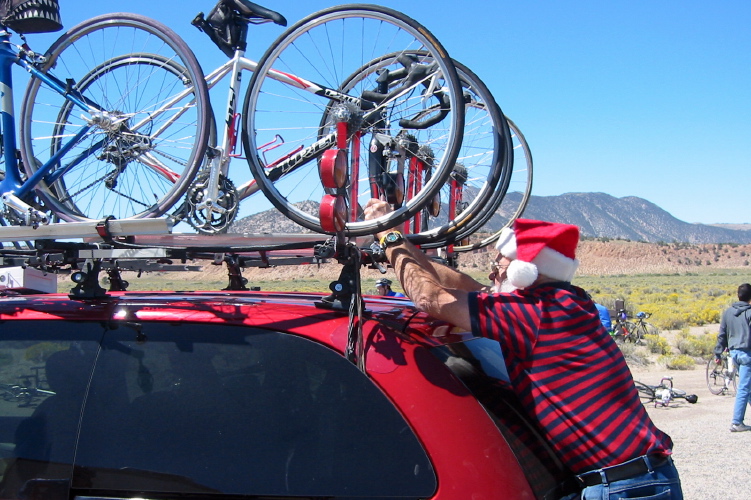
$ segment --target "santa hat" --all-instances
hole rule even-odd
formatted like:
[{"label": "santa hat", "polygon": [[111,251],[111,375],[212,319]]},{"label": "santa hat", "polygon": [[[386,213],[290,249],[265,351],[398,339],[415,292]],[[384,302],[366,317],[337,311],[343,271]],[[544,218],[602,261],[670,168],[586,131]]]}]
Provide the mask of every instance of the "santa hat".
[{"label": "santa hat", "polygon": [[525,219],[517,219],[514,223],[514,229],[504,227],[495,246],[502,255],[512,260],[507,270],[507,278],[512,285],[518,288],[529,287],[541,275],[564,281],[571,281],[580,262],[575,258],[575,251],[579,238],[578,226]]}]

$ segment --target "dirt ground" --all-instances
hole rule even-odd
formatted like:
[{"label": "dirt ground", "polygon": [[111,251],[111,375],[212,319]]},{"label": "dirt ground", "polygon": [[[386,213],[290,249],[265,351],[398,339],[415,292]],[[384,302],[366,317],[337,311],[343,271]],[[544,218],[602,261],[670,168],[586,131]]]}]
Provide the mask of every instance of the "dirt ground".
[{"label": "dirt ground", "polygon": [[[635,380],[655,386],[663,376],[672,376],[675,387],[699,396],[697,404],[690,404],[681,399],[667,407],[649,405],[647,410],[657,427],[670,435],[674,443],[674,459],[682,481],[684,496],[687,500],[713,499],[724,500],[751,500],[751,494],[746,487],[750,476],[749,469],[751,462],[751,432],[733,433],[729,432],[734,402],[734,396],[713,396],[707,388],[705,365],[697,365],[695,369],[682,371],[669,370],[653,364],[650,368],[632,369]],[[746,414],[746,423],[751,424],[751,407]],[[708,329],[715,333],[719,325],[714,325]],[[731,485],[744,485],[739,488],[727,489]]]}]

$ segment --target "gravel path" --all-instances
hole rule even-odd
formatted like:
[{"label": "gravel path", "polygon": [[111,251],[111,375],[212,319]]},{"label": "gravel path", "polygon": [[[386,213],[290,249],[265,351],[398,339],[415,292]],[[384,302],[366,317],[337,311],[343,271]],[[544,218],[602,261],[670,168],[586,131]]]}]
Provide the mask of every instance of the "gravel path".
[{"label": "gravel path", "polygon": [[[672,376],[675,387],[698,395],[698,402],[692,405],[681,399],[668,407],[647,406],[648,412],[658,428],[670,435],[674,443],[674,459],[681,478],[684,496],[688,500],[716,499],[721,500],[751,500],[751,493],[748,489],[751,463],[751,432],[733,433],[729,431],[735,397],[711,395],[706,385],[705,366],[697,365],[695,370],[683,371],[667,370],[654,366],[648,369],[632,369],[635,380],[652,385],[658,384],[663,375]],[[751,425],[751,407],[746,414],[746,423]]]}]

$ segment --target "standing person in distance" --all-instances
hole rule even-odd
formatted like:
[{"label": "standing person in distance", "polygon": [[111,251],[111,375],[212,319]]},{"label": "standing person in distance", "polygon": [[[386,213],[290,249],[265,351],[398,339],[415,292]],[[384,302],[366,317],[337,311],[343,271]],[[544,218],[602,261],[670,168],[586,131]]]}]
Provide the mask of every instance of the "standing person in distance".
[{"label": "standing person in distance", "polygon": [[738,301],[734,302],[722,315],[717,344],[714,350],[716,364],[720,362],[720,356],[725,349],[729,349],[729,354],[738,370],[738,384],[730,430],[732,432],[742,432],[751,430],[751,426],[745,425],[744,420],[747,405],[750,399],[751,391],[751,284],[745,283],[739,286],[737,292]]},{"label": "standing person in distance", "polygon": [[[500,234],[496,262],[516,291],[496,292],[463,274],[434,262],[396,231],[384,231],[377,236],[404,289],[417,307],[430,315],[473,333],[499,342],[511,384],[529,418],[536,424],[559,458],[573,473],[580,492],[565,498],[602,499],[633,498],[683,498],[679,475],[672,459],[672,440],[654,425],[640,401],[630,371],[620,350],[601,323],[596,307],[584,290],[570,284],[578,264],[575,254],[580,232],[576,226],[524,219],[519,219]],[[390,205],[372,198],[365,207],[366,220],[390,213]],[[493,290],[499,290],[498,275]]]}]

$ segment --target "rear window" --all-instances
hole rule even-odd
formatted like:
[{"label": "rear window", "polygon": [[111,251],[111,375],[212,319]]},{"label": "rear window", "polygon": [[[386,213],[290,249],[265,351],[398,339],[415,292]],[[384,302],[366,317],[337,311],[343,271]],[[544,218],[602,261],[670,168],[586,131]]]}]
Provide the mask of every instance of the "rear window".
[{"label": "rear window", "polygon": [[487,411],[513,450],[537,498],[549,498],[557,492],[558,485],[564,481],[569,474],[561,462],[557,459],[537,428],[525,415],[515,395],[510,389],[508,376],[499,342],[484,338],[474,338],[467,341],[433,348],[432,352],[465,384]]},{"label": "rear window", "polygon": [[71,478],[75,493],[95,492],[100,495],[125,491],[194,493],[206,498],[212,494],[347,497],[427,497],[436,491],[436,479],[429,460],[410,428],[385,396],[356,367],[331,350],[315,342],[277,332],[224,325],[150,323],[121,325],[116,330],[97,323],[49,322],[7,322],[0,326],[0,385],[4,390],[0,408],[0,499],[54,490]]}]

